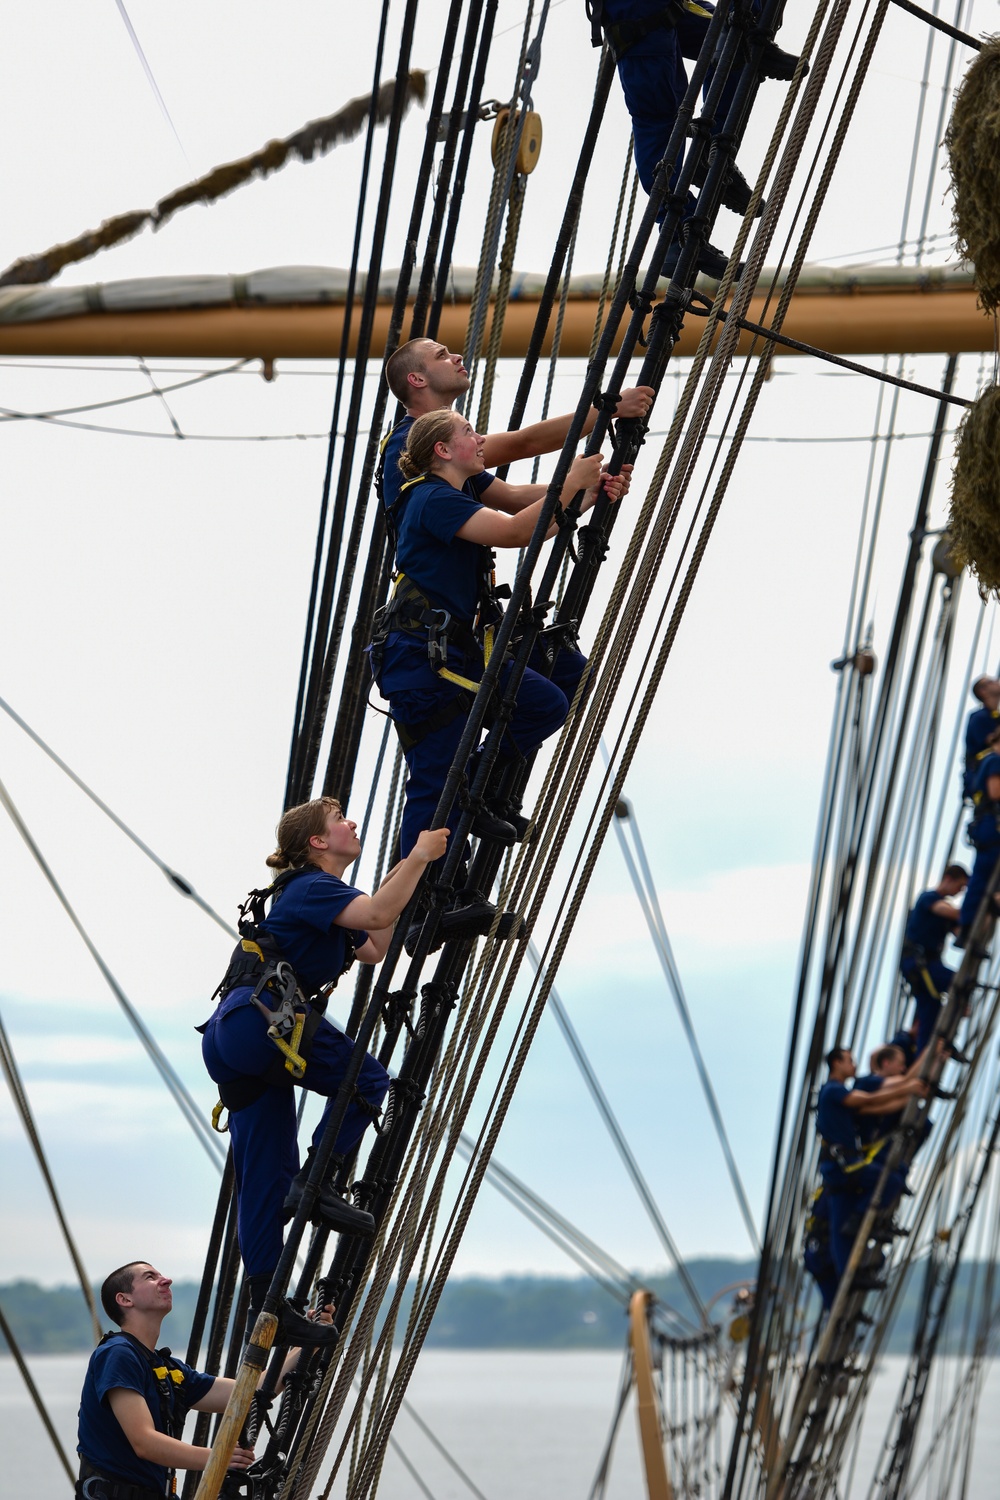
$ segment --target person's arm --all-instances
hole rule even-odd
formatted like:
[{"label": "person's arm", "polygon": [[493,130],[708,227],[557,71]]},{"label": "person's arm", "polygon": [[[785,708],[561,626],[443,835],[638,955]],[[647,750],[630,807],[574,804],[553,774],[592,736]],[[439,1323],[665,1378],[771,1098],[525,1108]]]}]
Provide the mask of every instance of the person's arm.
[{"label": "person's arm", "polygon": [[[514,515],[506,515],[483,506],[455,533],[461,539],[487,546],[505,548],[520,548],[528,545],[545,501],[541,498]],[[590,509],[596,498],[596,488],[601,476],[601,454],[576,459],[571,467],[560,497],[563,506],[567,506],[579,490],[585,490],[585,495],[582,510]],[[546,534],[548,538],[554,536],[559,528],[553,521]]]},{"label": "person's arm", "polygon": [[[507,515],[515,515],[545,496],[548,486],[544,484],[511,485],[505,481],[494,478],[491,484],[479,494],[478,498],[482,504]],[[609,497],[619,499],[628,491],[633,465],[623,465],[620,474],[622,481],[615,494],[608,485]]]},{"label": "person's arm", "polygon": [[[108,1402],[127,1440],[138,1458],[168,1468],[202,1471],[206,1466],[211,1453],[211,1448],[197,1446],[170,1437],[156,1429],[152,1415],[144,1397],[137,1391],[119,1387],[108,1392]],[[228,1390],[220,1405],[208,1405],[219,1386],[233,1387],[232,1380],[216,1380],[207,1394],[194,1406],[196,1410],[223,1411],[228,1399]],[[250,1449],[235,1447],[229,1467],[239,1470],[246,1470],[254,1460],[254,1452]]]},{"label": "person's arm", "polygon": [[960,910],[946,899],[942,898],[931,906],[930,910],[932,914],[949,920],[956,925],[960,922]]},{"label": "person's arm", "polygon": [[[334,920],[334,926],[366,930],[369,934],[369,940],[378,943],[381,934],[392,927],[412,896],[427,864],[432,863],[443,856],[446,850],[449,830],[444,828],[420,833],[415,846],[394,871],[392,880],[386,882],[371,896],[358,896],[344,908]],[[363,945],[358,955],[364,963],[378,960],[361,957],[368,945]]]},{"label": "person's arm", "polygon": [[[514,431],[487,434],[484,445],[484,459],[487,469],[559,450],[564,446],[575,412],[529,425]],[[622,391],[615,412],[615,418],[644,418],[651,408],[655,394],[652,388],[639,386]],[[597,410],[591,407],[584,421],[581,435],[586,436],[592,431],[597,419]]]},{"label": "person's arm", "polygon": [[917,1076],[886,1080],[878,1091],[871,1093],[852,1091],[844,1101],[845,1105],[862,1114],[873,1115],[896,1113],[910,1096],[924,1092],[925,1085]]},{"label": "person's arm", "polygon": [[1000,800],[1000,775],[989,775],[986,780],[986,791],[989,799],[995,802]]}]

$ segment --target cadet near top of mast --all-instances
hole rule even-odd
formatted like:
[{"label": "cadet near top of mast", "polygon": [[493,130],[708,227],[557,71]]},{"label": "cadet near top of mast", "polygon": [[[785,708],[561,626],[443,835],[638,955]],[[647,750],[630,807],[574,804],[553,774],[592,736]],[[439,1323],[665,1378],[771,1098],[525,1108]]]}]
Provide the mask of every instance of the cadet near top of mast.
[{"label": "cadet near top of mast", "polygon": [[[960,924],[956,940],[957,946],[965,945],[1000,855],[1000,724],[997,724],[986,738],[971,785],[971,792],[974,810],[967,832],[968,839],[977,852],[961,911]],[[994,893],[993,906],[1000,911],[1000,895]]]},{"label": "cadet near top of mast", "polygon": [[[644,190],[649,194],[659,164],[664,156],[689,82],[682,60],[698,58],[715,6],[704,0],[586,0],[595,47],[606,39],[611,48],[632,122],[635,164]],[[799,59],[779,48],[773,41],[765,44],[758,65],[760,77],[790,81]],[[733,162],[723,193],[722,205],[741,216],[746,213],[753,192],[749,184]],[[737,60],[725,85],[716,110],[713,136],[722,134],[738,82],[743,61]],[[703,244],[697,270],[717,279],[723,275],[729,256],[709,243]],[[683,238],[683,223],[692,217],[697,202],[688,192],[681,227],[664,261],[664,275],[673,274]],[[704,152],[693,185],[702,186],[709,167],[709,151]],[[682,168],[684,154],[680,151],[668,186],[674,191]],[[702,93],[711,86],[712,69],[708,69]],[[759,15],[760,3],[752,4],[752,14]],[[668,211],[665,198],[660,218]]]}]

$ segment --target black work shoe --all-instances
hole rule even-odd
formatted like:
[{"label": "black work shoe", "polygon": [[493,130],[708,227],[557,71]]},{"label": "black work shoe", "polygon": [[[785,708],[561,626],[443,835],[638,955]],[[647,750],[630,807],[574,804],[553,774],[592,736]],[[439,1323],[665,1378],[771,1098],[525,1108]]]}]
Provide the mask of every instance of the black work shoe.
[{"label": "black work shoe", "polygon": [[[791,81],[799,61],[798,57],[782,50],[772,41],[764,47],[758,64],[761,77],[784,81]],[[808,73],[808,64],[806,64],[802,74]]]},{"label": "black work shoe", "polygon": [[[715,280],[721,280],[727,267],[729,258],[725,253],[709,243],[704,243],[697,262],[696,273],[705,275]],[[667,278],[672,280],[680,255],[681,245],[675,240],[669,248],[665,257],[661,274]],[[738,280],[744,269],[743,263],[739,263],[736,268],[734,280]]]},{"label": "black work shoe", "polygon": [[881,1226],[877,1225],[873,1227],[868,1237],[870,1242],[883,1244],[890,1243],[896,1238],[904,1238],[910,1236],[910,1230],[893,1222]]},{"label": "black work shoe", "polygon": [[531,821],[508,803],[502,806],[496,804],[493,809],[496,815],[501,818],[514,829],[515,841],[519,843],[524,842],[527,836]]},{"label": "black work shoe", "polygon": [[[439,930],[444,939],[461,939],[484,936],[489,933],[497,916],[497,907],[482,897],[478,892],[469,892],[459,898],[459,903],[442,916]],[[499,939],[505,939],[518,929],[521,920],[516,913],[507,911],[501,914],[495,937]]]},{"label": "black work shoe", "polygon": [[508,818],[498,816],[484,808],[475,815],[470,832],[476,837],[506,846],[514,844],[518,839],[516,828]]},{"label": "black work shoe", "polygon": [[[340,1233],[356,1234],[369,1237],[374,1233],[375,1223],[372,1215],[348,1202],[335,1189],[331,1182],[326,1182],[321,1187],[313,1209],[312,1221]],[[286,1222],[295,1216],[305,1187],[306,1175],[300,1171],[290,1185],[289,1191],[284,1201],[284,1213]]]},{"label": "black work shoe", "polygon": [[[964,1066],[970,1066],[971,1060],[967,1055],[957,1048],[952,1045],[947,1047],[946,1054],[949,1060]],[[938,1097],[950,1097],[943,1094],[939,1094]]]},{"label": "black work shoe", "polygon": [[[721,199],[722,206],[741,216],[746,214],[752,195],[753,189],[734,162],[730,167],[728,176]],[[692,180],[694,186],[699,187],[703,186],[710,165],[704,156],[701,164],[694,174]],[[761,216],[766,205],[762,197],[758,205],[755,216]]]},{"label": "black work shoe", "polygon": [[952,936],[952,944],[954,948],[962,950],[966,948],[969,934],[969,927],[959,927]]},{"label": "black work shoe", "polygon": [[278,1309],[279,1326],[274,1341],[274,1346],[311,1348],[332,1346],[339,1340],[340,1332],[333,1325],[311,1320],[294,1309],[284,1298]]},{"label": "black work shoe", "polygon": [[942,1089],[936,1086],[932,1090],[932,1096],[937,1099],[948,1102],[954,1102],[958,1097],[957,1092]]},{"label": "black work shoe", "polygon": [[884,1290],[887,1285],[885,1279],[874,1273],[861,1270],[856,1273],[851,1283],[851,1292]]}]

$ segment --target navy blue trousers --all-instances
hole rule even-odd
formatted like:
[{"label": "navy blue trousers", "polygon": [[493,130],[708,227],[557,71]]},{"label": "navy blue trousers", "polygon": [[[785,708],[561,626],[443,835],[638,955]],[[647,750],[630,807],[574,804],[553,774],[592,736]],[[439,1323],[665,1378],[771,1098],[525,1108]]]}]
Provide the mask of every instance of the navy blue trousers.
[{"label": "navy blue trousers", "polygon": [[[632,120],[635,163],[643,189],[650,192],[658,163],[664,157],[678,112],[688,85],[683,58],[697,59],[709,23],[708,19],[679,11],[677,26],[654,31],[627,51],[617,65],[626,104]],[[722,129],[730,107],[740,71],[737,65],[731,72],[716,112],[716,130]],[[681,152],[670,181],[671,190],[675,187],[684,158]],[[695,199],[688,193],[685,217],[693,211]],[[711,84],[711,69],[706,77],[705,92]],[[699,0],[707,11],[715,8]]]},{"label": "navy blue trousers", "polygon": [[[296,1135],[296,1096],[294,1088],[268,1086],[259,1100],[229,1116],[238,1202],[238,1236],[246,1275],[274,1274],[283,1244],[283,1202],[300,1163]],[[220,1084],[242,1077],[258,1077],[270,1067],[277,1053],[266,1034],[266,1020],[253,1006],[243,1004],[211,1018],[202,1037],[203,1060],[212,1079]],[[337,1092],[353,1055],[354,1043],[324,1019],[317,1028],[301,1086],[330,1098],[313,1135],[313,1145],[318,1147]],[[357,1082],[357,1092],[374,1107],[382,1105],[390,1078],[376,1058],[366,1054]],[[356,1147],[373,1116],[352,1098],[337,1138],[335,1151],[346,1156]]]},{"label": "navy blue trousers", "polygon": [[824,1309],[828,1312],[833,1304],[839,1282],[839,1276],[833,1264],[830,1241],[829,1192],[823,1191],[813,1203],[811,1213],[813,1224],[806,1239],[803,1255],[804,1267],[815,1281],[821,1296]]},{"label": "navy blue trousers", "polygon": [[[838,1281],[843,1274],[852,1251],[861,1217],[867,1210],[882,1172],[882,1165],[876,1160],[849,1173],[833,1162],[823,1163],[820,1168],[825,1194],[829,1196],[830,1253]],[[889,1210],[898,1199],[904,1186],[903,1178],[897,1171],[889,1174],[880,1206]]]},{"label": "navy blue trousers", "polygon": [[1000,835],[995,826],[995,819],[990,819],[989,824],[980,831],[974,841],[977,852],[971,876],[963,900],[961,911],[961,928],[971,929],[1000,853]]},{"label": "navy blue trousers", "polygon": [[[500,753],[528,755],[563,726],[587,661],[579,652],[564,648],[557,656],[551,679],[537,669],[544,664],[538,651],[532,656],[535,667],[526,668],[517,694],[516,708]],[[417,725],[457,697],[463,690],[437,676],[428,660],[426,641],[422,637],[396,632],[389,634],[383,653],[378,691],[389,701],[393,717],[405,725]],[[459,712],[451,721],[404,752],[409,775],[400,834],[400,853],[404,858],[413,847],[420,832],[430,826],[467,721],[467,715]],[[477,682],[483,670],[482,660],[449,649],[448,669]],[[501,689],[513,665],[508,662],[501,674]]]},{"label": "navy blue trousers", "polygon": [[917,1034],[916,1049],[919,1054],[929,1043],[940,1012],[942,1000],[947,993],[956,972],[939,960],[928,962],[912,957],[901,960],[901,971],[909,984],[916,1003]]}]

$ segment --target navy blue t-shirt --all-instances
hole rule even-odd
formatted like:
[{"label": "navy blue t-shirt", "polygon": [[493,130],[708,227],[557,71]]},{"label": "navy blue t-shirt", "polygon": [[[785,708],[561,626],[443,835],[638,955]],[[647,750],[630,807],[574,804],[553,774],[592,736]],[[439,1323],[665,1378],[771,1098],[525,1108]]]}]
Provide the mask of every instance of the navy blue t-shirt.
[{"label": "navy blue t-shirt", "polygon": [[436,607],[447,609],[456,619],[472,624],[478,607],[482,546],[455,536],[463,525],[483,508],[480,503],[442,480],[432,479],[414,486],[408,493],[399,528],[396,553],[398,567]]},{"label": "navy blue t-shirt", "polygon": [[311,868],[294,877],[280,890],[262,927],[273,936],[285,958],[290,962],[309,995],[339,977],[353,948],[361,947],[367,939],[367,933],[333,925],[335,920],[351,902],[366,893],[323,871]]},{"label": "navy blue t-shirt", "polygon": [[986,741],[1000,726],[1000,710],[994,712],[984,706],[970,714],[967,724],[965,744],[965,771],[963,779],[963,789],[966,795],[971,795],[976,775],[980,765],[979,758],[986,747]]},{"label": "navy blue t-shirt", "polygon": [[[390,509],[398,499],[404,479],[398,465],[399,457],[405,447],[409,431],[416,419],[406,414],[388,436],[384,450],[383,477],[383,504]],[[496,475],[485,471],[468,481],[479,498],[494,481]]]},{"label": "navy blue t-shirt", "polygon": [[849,1151],[855,1150],[857,1145],[857,1128],[853,1113],[843,1104],[850,1092],[844,1083],[830,1080],[820,1089],[817,1106],[817,1131],[829,1145],[840,1146]]},{"label": "navy blue t-shirt", "polygon": [[[867,1144],[891,1132],[897,1126],[901,1113],[888,1115],[868,1115],[858,1114],[856,1118],[856,1129],[863,1144]],[[874,1093],[880,1090],[885,1081],[882,1075],[871,1073],[854,1078],[854,1088],[865,1092]]]},{"label": "navy blue t-shirt", "polygon": [[[166,1494],[168,1468],[137,1457],[108,1402],[108,1393],[115,1389],[135,1390],[145,1399],[157,1431],[165,1433],[160,1394],[153,1366],[163,1366],[163,1354],[145,1353],[127,1334],[113,1337],[95,1349],[90,1358],[79,1409],[78,1452],[103,1474]],[[196,1371],[180,1361],[171,1360],[175,1420],[179,1418],[208,1393],[216,1377]]]},{"label": "navy blue t-shirt", "polygon": [[932,909],[943,898],[937,890],[932,889],[922,893],[917,899],[908,916],[904,936],[907,941],[922,948],[929,959],[934,960],[940,957],[945,940],[956,929],[958,912],[956,908],[956,920],[935,914]]},{"label": "navy blue t-shirt", "polygon": [[981,760],[973,780],[972,789],[973,793],[987,795],[987,781],[992,776],[1000,776],[1000,755],[994,750]]}]

